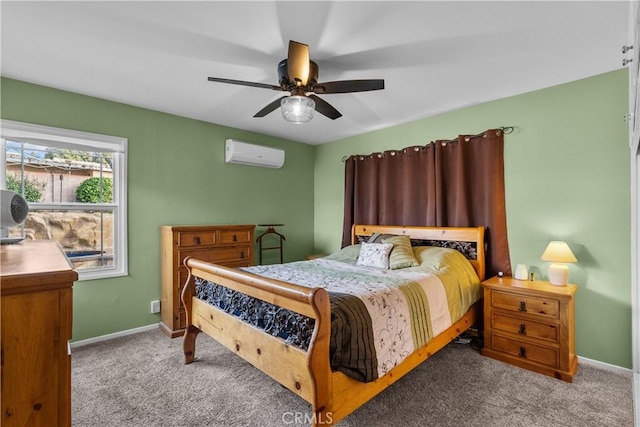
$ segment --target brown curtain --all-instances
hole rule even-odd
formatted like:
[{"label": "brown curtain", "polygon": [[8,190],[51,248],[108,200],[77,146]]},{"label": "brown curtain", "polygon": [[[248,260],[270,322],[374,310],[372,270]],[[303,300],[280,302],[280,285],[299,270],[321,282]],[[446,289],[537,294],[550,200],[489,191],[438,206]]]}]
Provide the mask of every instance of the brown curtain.
[{"label": "brown curtain", "polygon": [[511,272],[506,223],[504,172],[504,149],[503,130],[494,128],[478,135],[462,135],[452,141],[436,141],[425,146],[411,147],[396,151],[350,156],[345,163],[345,199],[343,233],[343,246],[350,244],[351,228],[353,224],[368,224],[418,226],[485,226],[487,244],[487,277],[502,272],[509,276]]}]

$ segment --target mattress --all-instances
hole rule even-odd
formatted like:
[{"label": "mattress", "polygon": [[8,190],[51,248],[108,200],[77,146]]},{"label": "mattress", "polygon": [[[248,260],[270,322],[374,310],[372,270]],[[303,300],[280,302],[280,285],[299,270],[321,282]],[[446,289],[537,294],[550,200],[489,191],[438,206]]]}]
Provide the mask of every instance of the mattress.
[{"label": "mattress", "polygon": [[[331,304],[331,331],[330,354],[332,370],[341,372],[359,381],[370,382],[382,376],[463,316],[472,304],[479,300],[481,295],[480,281],[473,268],[466,258],[453,249],[439,248],[414,248],[420,262],[418,266],[395,270],[357,265],[358,245],[353,245],[327,257],[314,260],[241,268],[251,273],[304,286],[326,288]],[[312,319],[196,277],[196,297],[268,333],[304,350],[308,350],[314,326]]]}]

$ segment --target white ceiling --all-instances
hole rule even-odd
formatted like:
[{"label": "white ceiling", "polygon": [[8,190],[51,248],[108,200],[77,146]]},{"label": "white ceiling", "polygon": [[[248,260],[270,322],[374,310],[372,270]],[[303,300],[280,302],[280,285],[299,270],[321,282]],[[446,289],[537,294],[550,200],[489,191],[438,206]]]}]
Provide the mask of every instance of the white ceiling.
[{"label": "white ceiling", "polygon": [[[627,42],[627,1],[541,1],[401,2],[397,1],[315,2],[178,2],[1,2],[1,75],[8,77],[187,117],[312,144],[319,144],[484,102],[555,85],[621,68],[621,46]],[[298,125],[285,122],[278,109],[264,118],[252,118],[257,111],[284,93],[264,89],[208,82],[208,75],[277,85],[277,63],[286,57],[289,39],[310,45],[310,57],[320,66],[319,82],[349,79],[385,79],[384,91],[321,95],[344,115],[335,122],[317,113],[311,123]]]}]

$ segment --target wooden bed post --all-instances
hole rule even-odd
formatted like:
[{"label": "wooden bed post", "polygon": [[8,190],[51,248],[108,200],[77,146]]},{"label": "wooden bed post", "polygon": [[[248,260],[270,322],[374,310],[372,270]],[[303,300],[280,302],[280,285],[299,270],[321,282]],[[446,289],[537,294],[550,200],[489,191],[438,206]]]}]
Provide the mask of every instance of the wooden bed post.
[{"label": "wooden bed post", "polygon": [[331,314],[329,297],[327,291],[322,288],[316,288],[313,294],[311,304],[315,313],[315,330],[311,340],[311,345],[308,350],[308,366],[314,390],[314,396],[312,404],[313,418],[313,426],[329,426],[333,425],[332,417],[333,405],[333,384],[330,363]]},{"label": "wooden bed post", "polygon": [[[182,302],[185,308],[186,321],[186,325],[183,344],[183,350],[185,357],[185,364],[189,364],[193,362],[195,357],[195,346],[197,335],[201,332],[199,328],[195,327],[192,323],[192,319],[191,315],[192,311],[192,298],[194,295],[195,289],[195,279],[191,273],[191,269],[187,267],[188,273],[188,277],[182,292],[181,297]],[[184,259],[184,265],[186,266],[187,261],[190,257]]]}]

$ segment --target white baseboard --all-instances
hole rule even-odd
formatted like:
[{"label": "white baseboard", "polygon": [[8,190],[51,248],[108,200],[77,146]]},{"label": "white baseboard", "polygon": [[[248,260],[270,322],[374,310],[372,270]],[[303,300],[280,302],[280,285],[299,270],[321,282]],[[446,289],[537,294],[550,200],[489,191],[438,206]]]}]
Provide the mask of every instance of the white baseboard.
[{"label": "white baseboard", "polygon": [[602,369],[616,372],[622,374],[630,375],[634,372],[630,369],[626,368],[587,358],[578,355],[578,362],[582,364],[589,365]]},{"label": "white baseboard", "polygon": [[71,349],[94,343],[108,340],[116,338],[134,334],[142,332],[150,331],[159,328],[159,323],[149,325],[140,327],[100,336],[83,340],[72,342],[70,344]]}]

